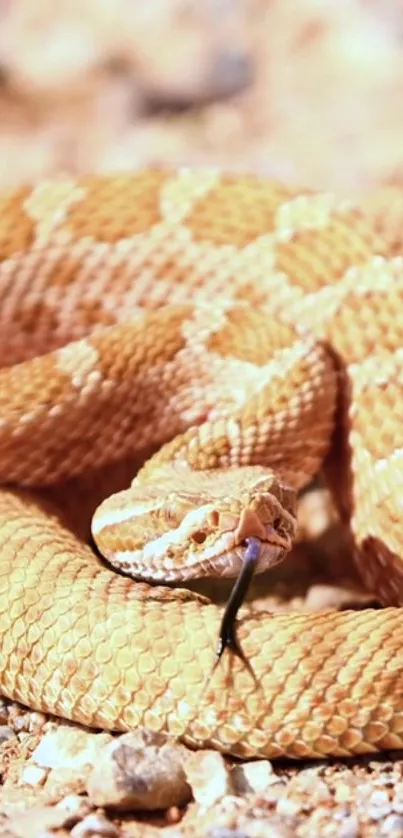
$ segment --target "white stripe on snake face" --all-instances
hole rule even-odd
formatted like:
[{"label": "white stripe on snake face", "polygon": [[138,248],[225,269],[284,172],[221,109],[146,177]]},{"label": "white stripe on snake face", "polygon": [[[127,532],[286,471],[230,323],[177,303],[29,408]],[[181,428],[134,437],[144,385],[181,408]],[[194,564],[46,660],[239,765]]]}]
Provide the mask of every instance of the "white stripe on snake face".
[{"label": "white stripe on snake face", "polygon": [[[214,503],[205,505],[193,510],[187,514],[179,526],[171,529],[164,534],[145,544],[141,549],[133,550],[121,550],[113,553],[113,560],[126,566],[130,565],[146,578],[164,578],[168,570],[176,568],[178,578],[181,572],[178,564],[178,557],[171,559],[167,554],[168,549],[173,546],[178,546],[182,548],[183,555],[185,555],[185,545],[189,544],[189,538],[194,531],[205,528],[209,513],[215,509]],[[233,546],[233,532],[223,532],[218,534],[213,544],[203,546],[190,543],[194,549],[193,556],[192,551],[186,552],[186,566],[189,570],[203,562],[217,559],[217,555]],[[125,511],[125,521],[130,517]],[[156,563],[160,564],[159,568],[154,567]]]},{"label": "white stripe on snake face", "polygon": [[94,537],[107,527],[115,525],[150,512],[161,506],[162,499],[154,499],[147,502],[137,503],[130,506],[123,506],[120,508],[113,508],[108,509],[106,503],[101,507],[94,516],[92,523],[92,533]]}]

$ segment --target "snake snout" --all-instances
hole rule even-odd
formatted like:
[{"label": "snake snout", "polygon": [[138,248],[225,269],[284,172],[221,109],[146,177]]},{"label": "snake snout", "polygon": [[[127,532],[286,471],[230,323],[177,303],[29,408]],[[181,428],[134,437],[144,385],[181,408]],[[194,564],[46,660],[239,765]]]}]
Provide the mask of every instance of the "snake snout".
[{"label": "snake snout", "polygon": [[266,541],[266,529],[260,517],[254,509],[246,508],[241,513],[238,526],[234,534],[235,541],[240,544],[246,543],[246,540],[251,537],[255,537],[262,541]]}]

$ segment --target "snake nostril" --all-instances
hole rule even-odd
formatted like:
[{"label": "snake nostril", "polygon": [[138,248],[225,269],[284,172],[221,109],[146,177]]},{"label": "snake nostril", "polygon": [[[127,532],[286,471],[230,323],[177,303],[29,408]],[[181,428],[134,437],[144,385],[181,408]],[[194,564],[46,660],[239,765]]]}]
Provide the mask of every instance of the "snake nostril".
[{"label": "snake nostril", "polygon": [[200,544],[204,543],[207,537],[207,534],[203,531],[200,530],[198,531],[193,532],[191,537],[194,542],[198,544]]}]

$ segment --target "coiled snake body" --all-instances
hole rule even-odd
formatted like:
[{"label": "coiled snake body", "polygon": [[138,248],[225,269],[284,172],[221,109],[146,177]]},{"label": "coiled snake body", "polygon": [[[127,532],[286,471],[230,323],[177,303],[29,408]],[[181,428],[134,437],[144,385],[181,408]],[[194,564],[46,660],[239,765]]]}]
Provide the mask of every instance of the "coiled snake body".
[{"label": "coiled snake body", "polygon": [[271,533],[271,557],[288,549],[293,520],[291,491],[306,484],[326,459],[326,471],[352,541],[364,583],[390,606],[399,605],[403,595],[403,318],[403,260],[397,239],[383,222],[346,202],[249,177],[224,176],[215,171],[147,171],[102,178],[64,178],[3,194],[0,200],[0,481],[0,690],[20,702],[96,727],[125,730],[141,725],[242,756],[315,756],[360,753],[403,746],[403,660],[400,608],[324,614],[240,614],[236,632],[259,686],[239,659],[225,655],[206,686],[213,665],[222,610],[196,594],[131,580],[104,566],[89,545],[89,506],[113,486],[108,476],[134,458],[147,461],[129,494],[117,495],[95,517],[93,527],[121,567],[139,572],[142,561],[149,561],[146,577],[187,578],[193,570],[226,572],[221,553],[231,551],[234,573],[241,566],[244,535]]}]

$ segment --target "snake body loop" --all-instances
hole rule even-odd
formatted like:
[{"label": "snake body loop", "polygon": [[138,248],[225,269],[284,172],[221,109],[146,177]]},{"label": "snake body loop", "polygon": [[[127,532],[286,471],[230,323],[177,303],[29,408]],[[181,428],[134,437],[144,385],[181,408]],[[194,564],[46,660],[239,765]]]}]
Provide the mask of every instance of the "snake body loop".
[{"label": "snake body loop", "polygon": [[[0,690],[31,707],[99,728],[125,730],[141,725],[240,756],[339,756],[403,747],[402,591],[403,389],[403,257],[395,219],[389,236],[387,211],[375,214],[335,198],[255,178],[187,170],[148,170],[111,177],[58,179],[3,194],[0,203]],[[389,606],[381,610],[318,614],[238,613],[236,637],[260,687],[236,655],[225,655],[213,669],[223,610],[190,591],[149,585],[112,572],[90,549],[90,520],[106,551],[125,572],[159,581],[185,579],[194,572],[239,572],[246,538],[262,540],[262,561],[273,562],[289,549],[294,525],[294,494],[323,466],[350,537],[364,584]]]}]

